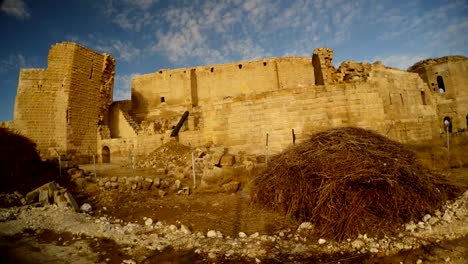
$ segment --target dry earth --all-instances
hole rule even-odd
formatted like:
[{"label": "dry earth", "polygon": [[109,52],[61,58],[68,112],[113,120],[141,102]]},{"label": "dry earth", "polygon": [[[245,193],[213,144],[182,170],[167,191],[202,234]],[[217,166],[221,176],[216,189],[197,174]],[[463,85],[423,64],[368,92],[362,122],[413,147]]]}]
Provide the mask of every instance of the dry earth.
[{"label": "dry earth", "polygon": [[[152,191],[138,191],[106,190],[92,184],[81,190],[75,190],[74,195],[80,205],[86,202],[92,205],[93,209],[90,213],[76,213],[69,209],[54,206],[36,207],[26,206],[0,209],[0,251],[3,263],[294,263],[467,263],[468,255],[468,192],[440,209],[440,217],[434,214],[418,223],[408,224],[395,232],[379,238],[371,238],[364,235],[340,243],[322,240],[309,234],[308,226],[288,219],[275,213],[260,209],[249,203],[248,192],[242,191],[233,194],[203,193],[195,192],[189,195],[170,193],[163,197]],[[107,164],[98,167],[97,177],[140,175],[145,177],[156,173],[151,169],[138,169],[134,171],[128,168]],[[449,171],[451,179],[468,187],[468,168]],[[93,170],[93,166],[83,166],[88,170]]]}]

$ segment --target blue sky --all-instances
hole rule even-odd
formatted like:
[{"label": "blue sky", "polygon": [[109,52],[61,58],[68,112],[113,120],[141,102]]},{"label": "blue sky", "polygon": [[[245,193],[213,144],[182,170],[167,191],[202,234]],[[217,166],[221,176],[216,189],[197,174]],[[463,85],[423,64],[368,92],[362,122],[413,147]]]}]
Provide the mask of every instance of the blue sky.
[{"label": "blue sky", "polygon": [[212,0],[199,1],[195,0],[77,0],[73,1],[49,0],[0,0],[0,121],[12,120],[19,68],[45,68],[47,64],[47,54],[51,45],[63,41],[74,41],[100,52],[108,52],[117,59],[114,100],[130,98],[130,81],[133,76],[153,72],[161,68],[173,68],[222,63],[268,57],[295,56],[310,56],[314,48],[325,46],[334,48],[334,66],[345,60],[373,62],[380,59],[386,65],[403,69],[424,58],[451,55],[468,55],[468,0],[407,0],[403,1],[365,0]]}]

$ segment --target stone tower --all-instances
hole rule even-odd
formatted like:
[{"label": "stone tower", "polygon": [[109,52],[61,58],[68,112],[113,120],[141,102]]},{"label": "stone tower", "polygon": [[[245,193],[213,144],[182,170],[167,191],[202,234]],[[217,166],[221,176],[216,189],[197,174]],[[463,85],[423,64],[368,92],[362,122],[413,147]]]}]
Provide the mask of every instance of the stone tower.
[{"label": "stone tower", "polygon": [[106,126],[109,106],[112,102],[115,60],[107,54],[101,54],[72,42],[62,42],[51,47],[48,57],[48,69],[20,69],[18,88],[15,104],[14,119],[14,128],[21,133],[35,141],[38,149],[43,157],[54,155],[55,150],[68,155],[80,162],[85,162],[97,151],[98,131],[99,126]]}]

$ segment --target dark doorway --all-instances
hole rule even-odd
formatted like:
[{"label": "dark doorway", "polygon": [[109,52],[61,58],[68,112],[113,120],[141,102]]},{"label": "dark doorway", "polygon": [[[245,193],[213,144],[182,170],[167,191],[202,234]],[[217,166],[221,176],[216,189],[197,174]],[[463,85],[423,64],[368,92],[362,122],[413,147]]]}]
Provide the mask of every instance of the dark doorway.
[{"label": "dark doorway", "polygon": [[102,163],[110,163],[110,151],[109,147],[105,146],[102,149]]},{"label": "dark doorway", "polygon": [[443,121],[444,127],[444,131],[447,131],[447,126],[448,128],[449,133],[452,133],[452,125],[451,118],[447,116],[445,117],[444,117]]},{"label": "dark doorway", "polygon": [[468,129],[468,113],[466,116],[466,123]]},{"label": "dark doorway", "polygon": [[442,76],[437,76],[437,84],[438,82],[439,93],[445,93],[446,91],[444,83]]}]

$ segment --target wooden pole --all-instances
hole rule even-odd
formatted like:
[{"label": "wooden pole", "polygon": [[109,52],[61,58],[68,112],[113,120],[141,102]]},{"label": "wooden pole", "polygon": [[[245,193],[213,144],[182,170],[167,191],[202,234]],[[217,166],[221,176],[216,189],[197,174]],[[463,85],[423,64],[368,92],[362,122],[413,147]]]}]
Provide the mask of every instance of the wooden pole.
[{"label": "wooden pole", "polygon": [[268,157],[269,159],[268,155],[269,153],[267,152],[269,152],[268,148],[269,140],[269,135],[270,134],[266,133],[266,138],[265,153],[265,162],[267,166],[268,164]]},{"label": "wooden pole", "polygon": [[196,186],[196,181],[195,166],[194,152],[192,152],[192,165],[193,181],[193,187],[195,190]]}]

